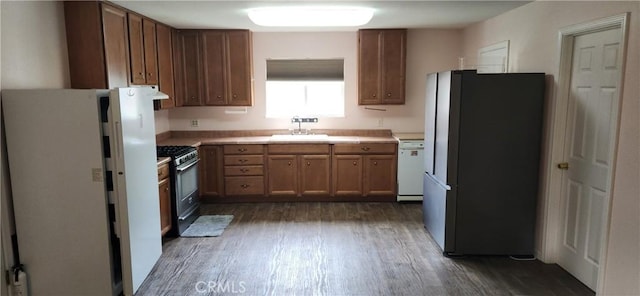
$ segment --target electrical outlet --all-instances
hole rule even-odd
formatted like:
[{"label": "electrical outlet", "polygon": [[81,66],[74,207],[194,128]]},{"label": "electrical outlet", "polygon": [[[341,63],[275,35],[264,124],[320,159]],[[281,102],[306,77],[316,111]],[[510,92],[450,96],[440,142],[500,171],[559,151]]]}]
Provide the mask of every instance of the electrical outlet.
[{"label": "electrical outlet", "polygon": [[378,127],[383,127],[384,123],[384,119],[383,118],[379,118],[378,121]]},{"label": "electrical outlet", "polygon": [[191,122],[191,127],[198,127],[199,125],[199,120],[197,119],[192,119]]}]

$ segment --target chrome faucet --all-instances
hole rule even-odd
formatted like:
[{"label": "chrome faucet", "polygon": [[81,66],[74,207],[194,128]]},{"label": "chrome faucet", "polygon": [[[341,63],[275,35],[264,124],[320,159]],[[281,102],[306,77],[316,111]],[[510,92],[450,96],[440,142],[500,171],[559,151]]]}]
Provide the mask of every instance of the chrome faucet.
[{"label": "chrome faucet", "polygon": [[311,122],[316,123],[318,122],[318,118],[300,118],[299,116],[295,116],[291,118],[291,122],[294,123],[298,123],[298,129],[292,131],[292,134],[303,135],[309,134],[309,130],[308,129],[302,130],[301,125],[301,123],[306,122]]}]

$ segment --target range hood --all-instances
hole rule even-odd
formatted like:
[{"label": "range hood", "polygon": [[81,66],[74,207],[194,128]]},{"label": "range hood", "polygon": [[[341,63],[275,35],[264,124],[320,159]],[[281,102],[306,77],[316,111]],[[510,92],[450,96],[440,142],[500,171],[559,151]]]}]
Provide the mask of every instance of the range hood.
[{"label": "range hood", "polygon": [[131,87],[142,87],[140,88],[146,87],[150,88],[151,93],[152,92],[151,97],[152,95],[153,100],[158,100],[169,99],[169,96],[166,94],[160,91],[158,86],[156,85],[131,85]]}]

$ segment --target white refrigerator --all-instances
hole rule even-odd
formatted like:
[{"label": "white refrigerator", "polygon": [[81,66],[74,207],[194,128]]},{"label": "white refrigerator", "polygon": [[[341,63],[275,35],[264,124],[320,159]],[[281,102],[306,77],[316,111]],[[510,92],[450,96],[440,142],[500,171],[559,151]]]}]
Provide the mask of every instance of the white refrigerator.
[{"label": "white refrigerator", "polygon": [[162,252],[161,245],[154,120],[152,96],[156,91],[149,87],[135,87],[110,90],[2,90],[2,100],[19,257],[28,276],[30,295],[133,295],[150,272]]}]

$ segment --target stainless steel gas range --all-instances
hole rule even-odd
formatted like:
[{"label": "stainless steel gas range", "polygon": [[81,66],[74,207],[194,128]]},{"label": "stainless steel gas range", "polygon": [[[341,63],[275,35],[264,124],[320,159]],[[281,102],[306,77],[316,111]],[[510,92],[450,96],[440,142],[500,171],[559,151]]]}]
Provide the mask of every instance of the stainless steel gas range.
[{"label": "stainless steel gas range", "polygon": [[171,157],[170,168],[170,176],[172,184],[171,200],[172,212],[172,224],[174,225],[170,233],[176,236],[180,236],[199,215],[198,167],[199,159],[197,149],[191,146],[157,146],[157,157]]}]

